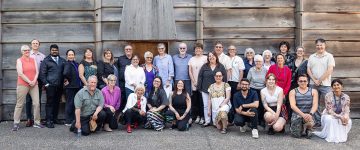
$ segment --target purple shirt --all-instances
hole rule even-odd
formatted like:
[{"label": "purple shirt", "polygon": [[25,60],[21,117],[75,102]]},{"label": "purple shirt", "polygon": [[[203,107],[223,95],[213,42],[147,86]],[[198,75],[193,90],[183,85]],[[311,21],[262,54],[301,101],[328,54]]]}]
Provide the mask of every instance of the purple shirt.
[{"label": "purple shirt", "polygon": [[32,51],[31,49],[30,56],[32,58],[34,58],[37,64],[37,69],[39,70],[40,69],[40,65],[43,60],[46,56],[40,52],[34,53],[33,49]]},{"label": "purple shirt", "polygon": [[121,93],[120,88],[117,86],[115,86],[113,92],[111,93],[108,87],[109,86],[106,86],[101,90],[104,97],[104,107],[112,106],[117,110],[118,110],[120,106],[121,100],[120,101]]}]

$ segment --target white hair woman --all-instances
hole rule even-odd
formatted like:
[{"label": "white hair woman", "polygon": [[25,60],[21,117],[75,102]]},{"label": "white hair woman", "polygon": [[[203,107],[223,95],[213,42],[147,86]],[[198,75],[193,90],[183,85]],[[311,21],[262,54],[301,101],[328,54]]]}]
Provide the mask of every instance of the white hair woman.
[{"label": "white hair woman", "polygon": [[115,116],[115,112],[119,109],[121,100],[120,101],[121,95],[120,87],[116,86],[117,77],[115,75],[111,74],[107,77],[107,86],[106,86],[101,90],[104,97],[104,106],[103,110],[104,110],[106,114],[106,118],[104,124],[104,130],[110,132],[113,130],[111,129],[117,129],[118,127],[117,120]]},{"label": "white hair woman", "polygon": [[145,88],[145,86],[141,84],[139,84],[135,87],[134,92],[135,93],[131,93],[128,98],[126,105],[123,111],[127,128],[127,132],[130,133],[132,132],[132,126],[131,128],[132,123],[134,125],[133,128],[137,128],[140,123],[144,123],[146,119],[146,108],[147,100],[144,96]]},{"label": "white hair woman", "polygon": [[264,50],[262,54],[262,56],[264,60],[263,66],[268,70],[269,69],[271,65],[275,64],[275,62],[271,60],[273,56],[271,51],[269,50]]},{"label": "white hair woman", "polygon": [[246,48],[245,51],[245,55],[244,53],[245,57],[244,62],[245,68],[243,77],[246,78],[249,71],[251,67],[255,66],[254,59],[255,52],[253,48]]},{"label": "white hair woman", "polygon": [[143,69],[145,73],[145,84],[144,82],[145,90],[145,97],[149,97],[148,96],[153,86],[153,81],[155,77],[159,74],[159,72],[158,68],[154,65],[153,64],[153,53],[152,53],[149,51],[148,51],[144,53],[145,63],[140,66],[144,68]]},{"label": "white hair woman", "polygon": [[37,85],[37,80],[39,72],[35,59],[31,58],[30,55],[30,48],[28,45],[25,45],[21,46],[21,51],[22,55],[21,57],[17,59],[16,65],[17,75],[18,73],[17,82],[17,89],[16,91],[17,95],[17,99],[14,114],[14,124],[12,130],[16,132],[19,128],[20,119],[22,110],[26,97],[27,94],[29,93],[32,99],[32,103],[34,110],[34,116],[35,124],[32,126],[39,128],[43,128],[44,126],[40,124],[40,117],[39,94],[39,89]]}]

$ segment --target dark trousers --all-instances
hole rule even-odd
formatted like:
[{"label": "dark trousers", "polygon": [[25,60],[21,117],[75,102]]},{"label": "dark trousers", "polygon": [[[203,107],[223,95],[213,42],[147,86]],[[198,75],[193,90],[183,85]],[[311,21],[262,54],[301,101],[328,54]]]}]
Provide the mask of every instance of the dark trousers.
[{"label": "dark trousers", "polygon": [[47,98],[46,107],[46,117],[47,121],[52,121],[56,120],[58,116],[59,106],[60,101],[62,92],[62,87],[56,86],[48,86],[46,89]]},{"label": "dark trousers", "polygon": [[75,119],[75,113],[74,98],[76,94],[80,89],[78,88],[68,88],[65,90],[66,100],[65,114],[66,120],[66,124],[68,124],[72,123]]},{"label": "dark trousers", "polygon": [[[229,84],[231,88],[231,94],[230,101],[232,106],[234,106],[233,99],[234,94],[237,92],[237,88],[236,90],[238,83],[239,82],[228,81]],[[231,107],[228,113],[228,122],[232,123],[234,119],[235,110],[234,107]]]},{"label": "dark trousers", "polygon": [[253,129],[257,129],[258,117],[258,113],[256,109],[252,109],[251,112],[255,112],[255,116],[254,117],[244,116],[246,115],[241,115],[237,113],[234,116],[234,124],[237,126],[241,126],[242,128],[245,124],[245,122],[250,122],[251,124],[251,128]]},{"label": "dark trousers", "polygon": [[127,109],[129,110],[126,110],[124,115],[125,119],[125,123],[128,124],[132,124],[136,122],[138,122],[140,124],[145,122],[146,118],[146,116],[141,116],[140,113],[131,109]]},{"label": "dark trousers", "polygon": [[115,112],[113,113],[110,109],[106,107],[106,108],[103,109],[103,110],[106,114],[105,123],[109,124],[109,127],[112,129],[117,129],[118,127],[117,118],[116,120]]},{"label": "dark trousers", "polygon": [[[130,89],[125,87],[125,101],[124,102],[126,105],[127,101],[127,100],[130,94],[133,93],[134,93],[134,91]],[[122,105],[123,100],[121,103]]]},{"label": "dark trousers", "polygon": [[255,89],[251,88],[256,91],[259,99],[259,105],[257,109],[258,113],[258,123],[259,125],[264,124],[265,124],[264,115],[265,111],[261,98],[261,93],[260,95],[261,89]]},{"label": "dark trousers", "polygon": [[[92,115],[86,116],[81,116],[80,119],[81,125],[81,129],[82,135],[86,136],[90,134],[90,132],[91,134],[90,127],[89,123],[93,114]],[[101,129],[103,123],[104,123],[106,116],[106,114],[103,110],[99,112],[97,116],[98,116],[97,121],[96,119],[97,127],[95,131],[97,131]],[[71,128],[70,126],[70,131],[73,132],[77,133],[77,129],[75,127],[75,120],[72,124]]]},{"label": "dark trousers", "polygon": [[[26,99],[26,113],[27,119],[33,119],[32,110],[32,99],[30,95],[31,94],[27,94]],[[41,102],[42,88],[43,84],[38,80],[39,94],[39,100],[40,114],[41,112]]]},{"label": "dark trousers", "polygon": [[119,86],[121,90],[121,102],[119,110],[123,110],[125,108],[127,100],[126,98],[125,89],[125,82],[123,81],[119,81]]},{"label": "dark trousers", "polygon": [[[174,112],[170,111],[172,110],[167,110],[169,111],[166,111],[165,115],[170,116],[172,116],[176,122],[176,125],[179,131],[185,131],[187,130],[189,125],[188,124],[190,117],[190,116],[191,115],[187,114],[184,119],[180,120],[177,120],[175,115]],[[182,116],[184,111],[178,111],[179,115]]]},{"label": "dark trousers", "polygon": [[201,92],[197,91],[192,91],[191,100],[191,116],[193,120],[195,120],[197,116],[203,117],[204,115],[203,108],[203,104]]}]

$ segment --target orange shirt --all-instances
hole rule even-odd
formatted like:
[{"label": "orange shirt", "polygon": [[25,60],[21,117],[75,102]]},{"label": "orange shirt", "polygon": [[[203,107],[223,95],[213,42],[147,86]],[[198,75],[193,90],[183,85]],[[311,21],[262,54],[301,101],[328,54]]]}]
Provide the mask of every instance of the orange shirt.
[{"label": "orange shirt", "polygon": [[[19,58],[22,64],[23,73],[28,79],[32,81],[33,80],[34,80],[36,73],[36,68],[35,63],[36,63],[34,59],[32,58],[28,58],[22,57],[20,58]],[[17,85],[20,85],[29,86],[29,84],[23,80],[20,76],[18,76]]]}]

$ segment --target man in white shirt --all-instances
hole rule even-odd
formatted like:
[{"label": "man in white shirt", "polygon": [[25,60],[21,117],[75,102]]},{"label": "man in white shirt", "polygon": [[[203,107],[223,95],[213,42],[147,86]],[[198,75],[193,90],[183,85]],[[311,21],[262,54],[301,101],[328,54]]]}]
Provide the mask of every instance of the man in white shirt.
[{"label": "man in white shirt", "polygon": [[[335,61],[333,55],[327,52],[326,51],[326,42],[324,39],[320,38],[315,41],[316,47],[317,52],[311,55],[310,55],[307,66],[307,72],[311,80],[310,81],[310,85],[313,89],[317,89],[319,94],[319,106],[324,107],[324,99],[325,95],[329,92],[331,92],[331,75],[335,66]],[[318,123],[318,119],[320,119],[320,115],[319,110],[323,110],[322,109],[318,109],[317,113],[315,113],[315,118]],[[317,123],[315,126],[319,126]]]},{"label": "man in white shirt", "polygon": [[227,79],[230,79],[231,77],[231,70],[232,72],[231,67],[229,55],[228,57],[227,55],[223,53],[223,47],[222,43],[218,41],[218,42],[215,43],[215,49],[214,47],[215,52],[219,59],[219,62],[224,65],[224,66],[227,71]]}]

